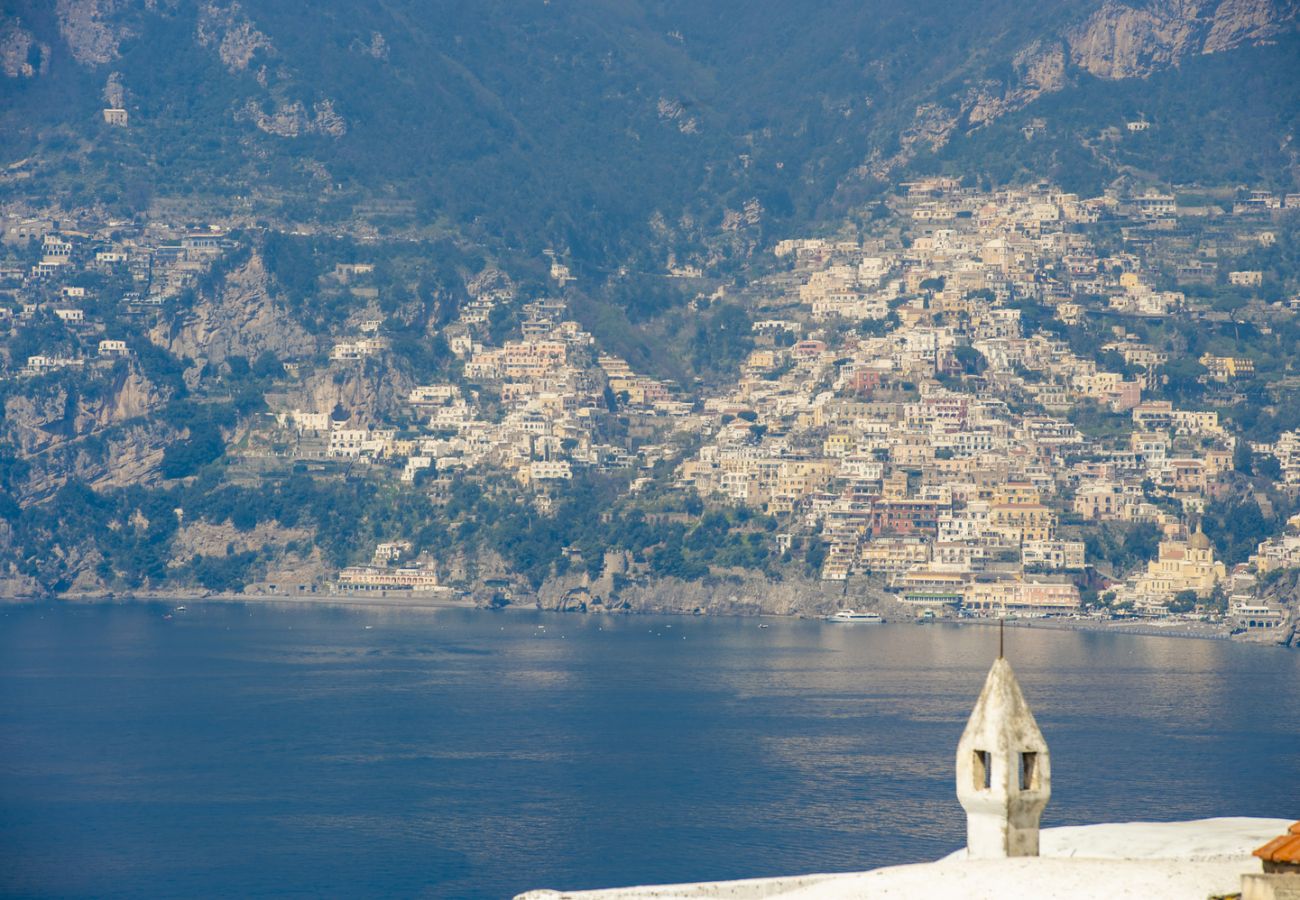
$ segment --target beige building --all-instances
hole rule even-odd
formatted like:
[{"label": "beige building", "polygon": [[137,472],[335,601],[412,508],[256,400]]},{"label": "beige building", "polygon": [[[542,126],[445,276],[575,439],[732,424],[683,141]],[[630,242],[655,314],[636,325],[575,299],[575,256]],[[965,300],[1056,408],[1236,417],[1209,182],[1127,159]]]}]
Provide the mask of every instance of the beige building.
[{"label": "beige building", "polygon": [[1051,540],[1055,529],[1055,515],[1049,507],[1038,503],[1005,503],[992,506],[989,512],[989,524],[993,530],[1018,542],[1039,542]]},{"label": "beige building", "polygon": [[964,608],[983,615],[1000,616],[1011,614],[1044,615],[1049,614],[1069,614],[1077,611],[1081,603],[1077,587],[1071,583],[1063,583],[1027,580],[1008,580],[995,582],[973,583],[967,586],[962,603]]},{"label": "beige building", "polygon": [[1147,572],[1138,577],[1135,587],[1138,594],[1145,597],[1168,600],[1178,593],[1187,590],[1195,591],[1198,597],[1207,598],[1218,583],[1227,578],[1224,563],[1215,560],[1211,544],[1207,536],[1199,530],[1186,541],[1164,541],[1160,543],[1157,559],[1149,562]]},{"label": "beige building", "polygon": [[338,584],[341,589],[352,591],[413,590],[419,591],[438,590],[442,589],[435,573],[429,570],[417,568],[405,568],[389,569],[370,566],[357,566],[343,569],[339,575]]}]

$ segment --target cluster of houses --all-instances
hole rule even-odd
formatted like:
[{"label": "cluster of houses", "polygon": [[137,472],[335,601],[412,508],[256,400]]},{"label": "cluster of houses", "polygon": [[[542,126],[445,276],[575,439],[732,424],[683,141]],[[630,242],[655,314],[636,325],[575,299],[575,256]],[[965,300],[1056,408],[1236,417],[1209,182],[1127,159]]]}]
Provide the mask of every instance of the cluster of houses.
[{"label": "cluster of houses", "polygon": [[[692,405],[676,398],[672,385],[635,373],[621,357],[597,352],[593,337],[568,317],[564,302],[545,298],[526,304],[521,337],[493,346],[487,343],[481,304],[474,304],[449,328],[451,349],[463,358],[466,383],[423,384],[412,389],[406,399],[407,427],[358,427],[323,410],[290,410],[278,419],[295,433],[295,457],[387,462],[400,464],[402,481],[444,480],[456,471],[484,467],[508,473],[523,486],[554,490],[572,479],[576,469],[611,470],[650,466],[668,451],[652,439],[683,426]],[[542,508],[550,506],[552,490],[542,490],[533,498]],[[339,353],[339,346],[356,346],[349,342],[336,346],[332,359],[343,363],[355,357]],[[383,340],[365,337],[356,344]],[[623,434],[624,422],[634,434]]]},{"label": "cluster of houses", "polygon": [[[31,264],[0,264],[0,323],[16,327],[46,313],[56,318],[77,335],[82,351],[73,357],[56,347],[45,347],[24,359],[10,360],[10,375],[34,376],[58,369],[77,368],[130,355],[126,334],[108,334],[106,325],[94,312],[102,303],[112,303],[127,316],[140,316],[188,288],[235,244],[219,229],[191,229],[108,220],[91,224],[69,222],[0,209],[0,243],[9,259],[36,251]],[[97,297],[88,283],[114,284],[112,297]]]},{"label": "cluster of houses", "polygon": [[[1108,319],[1171,316],[1188,310],[1183,294],[1160,290],[1140,251],[1099,255],[1081,226],[1118,215],[1139,226],[1175,213],[1172,196],[1085,200],[1046,188],[988,194],[937,178],[913,185],[897,210],[904,227],[867,240],[784,240],[774,249],[792,268],[768,280],[768,311],[780,315],[754,323],[757,345],[733,390],[705,401],[709,440],[679,468],[679,483],[690,490],[790,518],[783,546],[815,542],[826,548],[820,575],[835,582],[862,575],[878,576],[906,603],[960,607],[976,615],[1073,613],[1079,609],[1086,565],[1084,542],[1064,536],[1061,527],[1108,521],[1153,524],[1162,536],[1156,558],[1126,579],[1103,585],[1116,605],[1149,615],[1166,615],[1175,599],[1191,591],[1199,601],[1239,588],[1194,523],[1217,477],[1232,466],[1235,441],[1213,410],[1185,409],[1151,397],[1167,355],[1115,324],[1105,349],[1121,355],[1130,374],[1107,371],[1048,330],[1028,328],[1022,318],[1027,304],[1069,324],[1100,311]],[[1300,477],[1300,439],[1287,434],[1274,446],[1254,448],[1277,456],[1288,479]],[[1251,360],[1204,355],[1208,378],[1224,382],[1251,373]],[[1087,434],[1075,412],[1090,405],[1127,425],[1113,433]]]}]

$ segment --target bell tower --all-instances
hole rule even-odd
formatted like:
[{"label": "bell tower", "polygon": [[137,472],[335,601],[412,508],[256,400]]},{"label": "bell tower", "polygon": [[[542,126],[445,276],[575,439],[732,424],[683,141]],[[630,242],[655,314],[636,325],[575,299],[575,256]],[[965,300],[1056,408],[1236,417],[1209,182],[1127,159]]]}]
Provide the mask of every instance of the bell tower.
[{"label": "bell tower", "polygon": [[1039,819],[1050,797],[1050,758],[1047,746],[1008,661],[1000,654],[991,668],[958,745],[956,762],[957,796],[967,814],[967,850],[970,858],[1001,858],[1039,855]]}]

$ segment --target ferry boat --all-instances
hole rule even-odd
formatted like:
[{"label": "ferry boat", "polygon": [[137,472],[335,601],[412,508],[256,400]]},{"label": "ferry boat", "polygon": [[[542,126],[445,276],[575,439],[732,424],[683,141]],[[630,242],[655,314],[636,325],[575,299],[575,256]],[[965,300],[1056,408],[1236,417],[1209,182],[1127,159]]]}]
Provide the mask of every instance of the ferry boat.
[{"label": "ferry boat", "polygon": [[855,624],[883,624],[885,621],[883,617],[873,612],[860,612],[850,609],[843,609],[827,617],[825,621],[834,623]]}]

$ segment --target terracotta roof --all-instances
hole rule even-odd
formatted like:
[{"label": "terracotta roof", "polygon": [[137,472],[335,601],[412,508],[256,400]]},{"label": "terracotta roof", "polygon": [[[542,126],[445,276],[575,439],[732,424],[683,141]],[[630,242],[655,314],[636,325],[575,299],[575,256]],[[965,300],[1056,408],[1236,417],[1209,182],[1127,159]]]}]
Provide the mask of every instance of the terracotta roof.
[{"label": "terracotta roof", "polygon": [[1290,826],[1287,834],[1278,837],[1252,852],[1266,862],[1294,864],[1300,864],[1300,822],[1296,822]]}]

